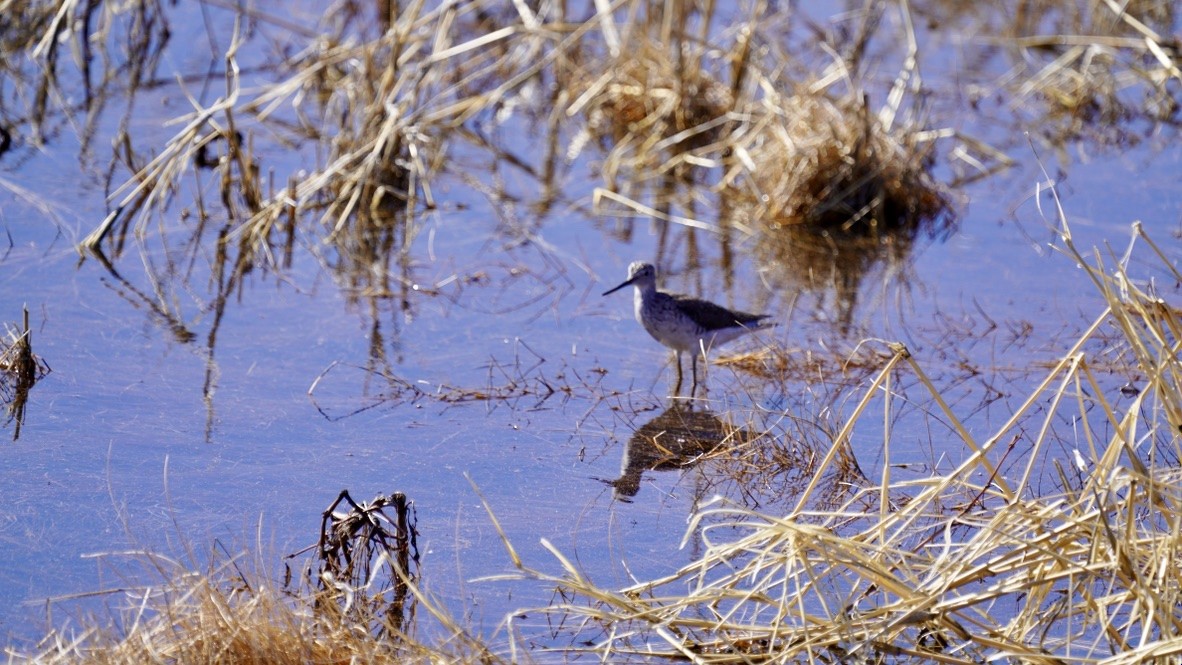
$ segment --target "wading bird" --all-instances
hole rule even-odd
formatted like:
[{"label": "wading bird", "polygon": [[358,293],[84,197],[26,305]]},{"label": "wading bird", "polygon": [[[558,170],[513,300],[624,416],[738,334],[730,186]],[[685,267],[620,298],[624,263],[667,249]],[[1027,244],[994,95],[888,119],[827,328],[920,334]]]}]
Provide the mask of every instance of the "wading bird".
[{"label": "wading bird", "polygon": [[767,314],[754,314],[732,310],[702,299],[661,291],[656,288],[656,270],[652,264],[640,260],[629,265],[628,279],[617,286],[604,292],[604,297],[629,285],[635,286],[634,306],[636,319],[653,338],[676,352],[677,368],[677,382],[674,392],[679,394],[683,380],[680,355],[685,351],[691,355],[692,395],[697,386],[696,359],[700,352],[704,356],[710,348],[730,341],[750,332],[773,326]]}]

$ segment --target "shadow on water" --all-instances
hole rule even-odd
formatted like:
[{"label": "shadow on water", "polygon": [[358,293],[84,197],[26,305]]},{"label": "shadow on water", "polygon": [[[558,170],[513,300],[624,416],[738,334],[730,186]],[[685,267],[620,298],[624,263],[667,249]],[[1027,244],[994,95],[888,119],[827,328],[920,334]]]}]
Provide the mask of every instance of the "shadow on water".
[{"label": "shadow on water", "polygon": [[613,498],[630,503],[639,491],[643,473],[650,471],[679,470],[689,469],[700,463],[704,457],[728,442],[746,443],[752,436],[743,430],[729,427],[716,414],[704,409],[695,409],[690,401],[674,400],[670,407],[639,427],[630,438],[624,448],[621,465],[621,476],[609,482],[614,489]]},{"label": "shadow on water", "polygon": [[[663,490],[643,503],[663,504],[673,493],[666,488],[693,480],[686,502],[698,507],[710,496],[724,497],[731,504],[757,510],[789,511],[805,494],[809,508],[828,511],[855,500],[872,506],[874,499],[859,498],[864,489],[874,486],[862,470],[861,456],[874,465],[873,450],[857,448],[832,406],[859,395],[893,361],[890,356],[863,352],[860,360],[776,357],[788,363],[769,372],[747,367],[742,356],[722,361],[744,371],[714,389],[722,398],[670,399],[667,407],[638,425],[633,422],[654,405],[647,402],[632,402],[625,394],[604,402],[618,420],[609,430],[627,427],[633,430],[620,452],[619,477],[602,481],[611,486],[613,500],[628,503],[636,501],[646,476],[655,472],[694,470],[671,482],[653,483]],[[734,400],[739,395],[767,394],[764,404],[745,404]],[[809,375],[827,377],[799,394],[792,392]],[[818,472],[824,480],[813,486]]]}]

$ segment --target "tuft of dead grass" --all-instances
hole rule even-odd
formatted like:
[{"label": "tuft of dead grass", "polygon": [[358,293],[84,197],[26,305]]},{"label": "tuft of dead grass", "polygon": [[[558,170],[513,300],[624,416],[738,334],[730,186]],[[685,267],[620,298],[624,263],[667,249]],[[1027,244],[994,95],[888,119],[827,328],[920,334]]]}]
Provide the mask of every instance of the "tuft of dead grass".
[{"label": "tuft of dead grass", "polygon": [[[622,178],[648,179],[653,174],[683,165],[686,154],[726,139],[728,115],[735,101],[729,87],[700,64],[702,46],[685,44],[682,40],[661,41],[651,34],[648,23],[640,23],[630,32],[627,45],[615,57],[594,61],[594,68],[584,69],[572,85],[572,102],[566,114],[584,113],[587,119],[582,131],[597,139],[607,153],[602,171],[608,183],[616,183]],[[685,55],[691,48],[698,58]]]},{"label": "tuft of dead grass", "polygon": [[[152,81],[170,38],[170,27],[159,2],[142,0],[127,3],[29,0],[8,0],[0,3],[0,75],[7,85],[0,95],[0,155],[11,147],[24,148],[43,145],[67,130],[77,131],[83,156],[90,152],[102,112],[122,95],[133,96]],[[131,104],[127,106],[122,122],[129,122]]]},{"label": "tuft of dead grass", "polygon": [[433,648],[402,635],[395,639],[374,639],[354,612],[346,616],[333,602],[317,604],[306,597],[294,597],[263,579],[246,579],[220,573],[204,575],[177,568],[162,584],[145,590],[138,609],[123,630],[93,627],[81,634],[56,633],[44,639],[40,653],[23,656],[10,652],[14,662],[111,664],[160,663],[290,664],[367,662],[380,663],[426,662],[431,663],[498,662],[478,649],[466,653],[460,638],[449,648]]},{"label": "tuft of dead grass", "polygon": [[770,120],[738,146],[750,161],[741,185],[757,208],[750,216],[761,220],[771,235],[785,227],[804,226],[815,234],[822,232],[866,237],[938,223],[947,231],[952,218],[948,197],[929,175],[933,154],[925,132],[910,126],[893,132],[871,111],[865,99],[830,99],[822,92],[803,85],[798,92],[768,99]]}]

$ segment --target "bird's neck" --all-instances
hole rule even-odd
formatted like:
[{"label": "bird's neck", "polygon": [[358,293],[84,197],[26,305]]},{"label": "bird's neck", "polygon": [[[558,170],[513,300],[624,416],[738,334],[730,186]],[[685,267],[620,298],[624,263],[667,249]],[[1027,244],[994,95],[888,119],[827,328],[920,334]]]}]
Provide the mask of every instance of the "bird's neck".
[{"label": "bird's neck", "polygon": [[646,301],[650,301],[652,296],[656,290],[651,288],[647,290],[640,285],[636,285],[634,293],[634,310],[636,318],[643,323],[642,310],[644,309]]},{"label": "bird's neck", "polygon": [[644,300],[649,300],[656,294],[657,290],[654,284],[637,284],[635,287],[635,298],[638,303]]}]

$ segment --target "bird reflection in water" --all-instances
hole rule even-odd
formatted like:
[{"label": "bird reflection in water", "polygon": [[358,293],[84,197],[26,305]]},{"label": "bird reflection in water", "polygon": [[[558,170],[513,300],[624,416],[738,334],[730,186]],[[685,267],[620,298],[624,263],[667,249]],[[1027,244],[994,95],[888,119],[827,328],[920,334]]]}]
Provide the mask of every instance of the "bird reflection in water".
[{"label": "bird reflection in water", "polygon": [[700,462],[704,456],[718,448],[725,441],[738,435],[747,438],[742,431],[729,426],[708,410],[694,410],[687,402],[677,401],[672,406],[636,430],[626,445],[621,466],[622,473],[619,478],[608,482],[614,487],[613,498],[629,503],[638,492],[643,473],[649,471],[688,469]]}]

